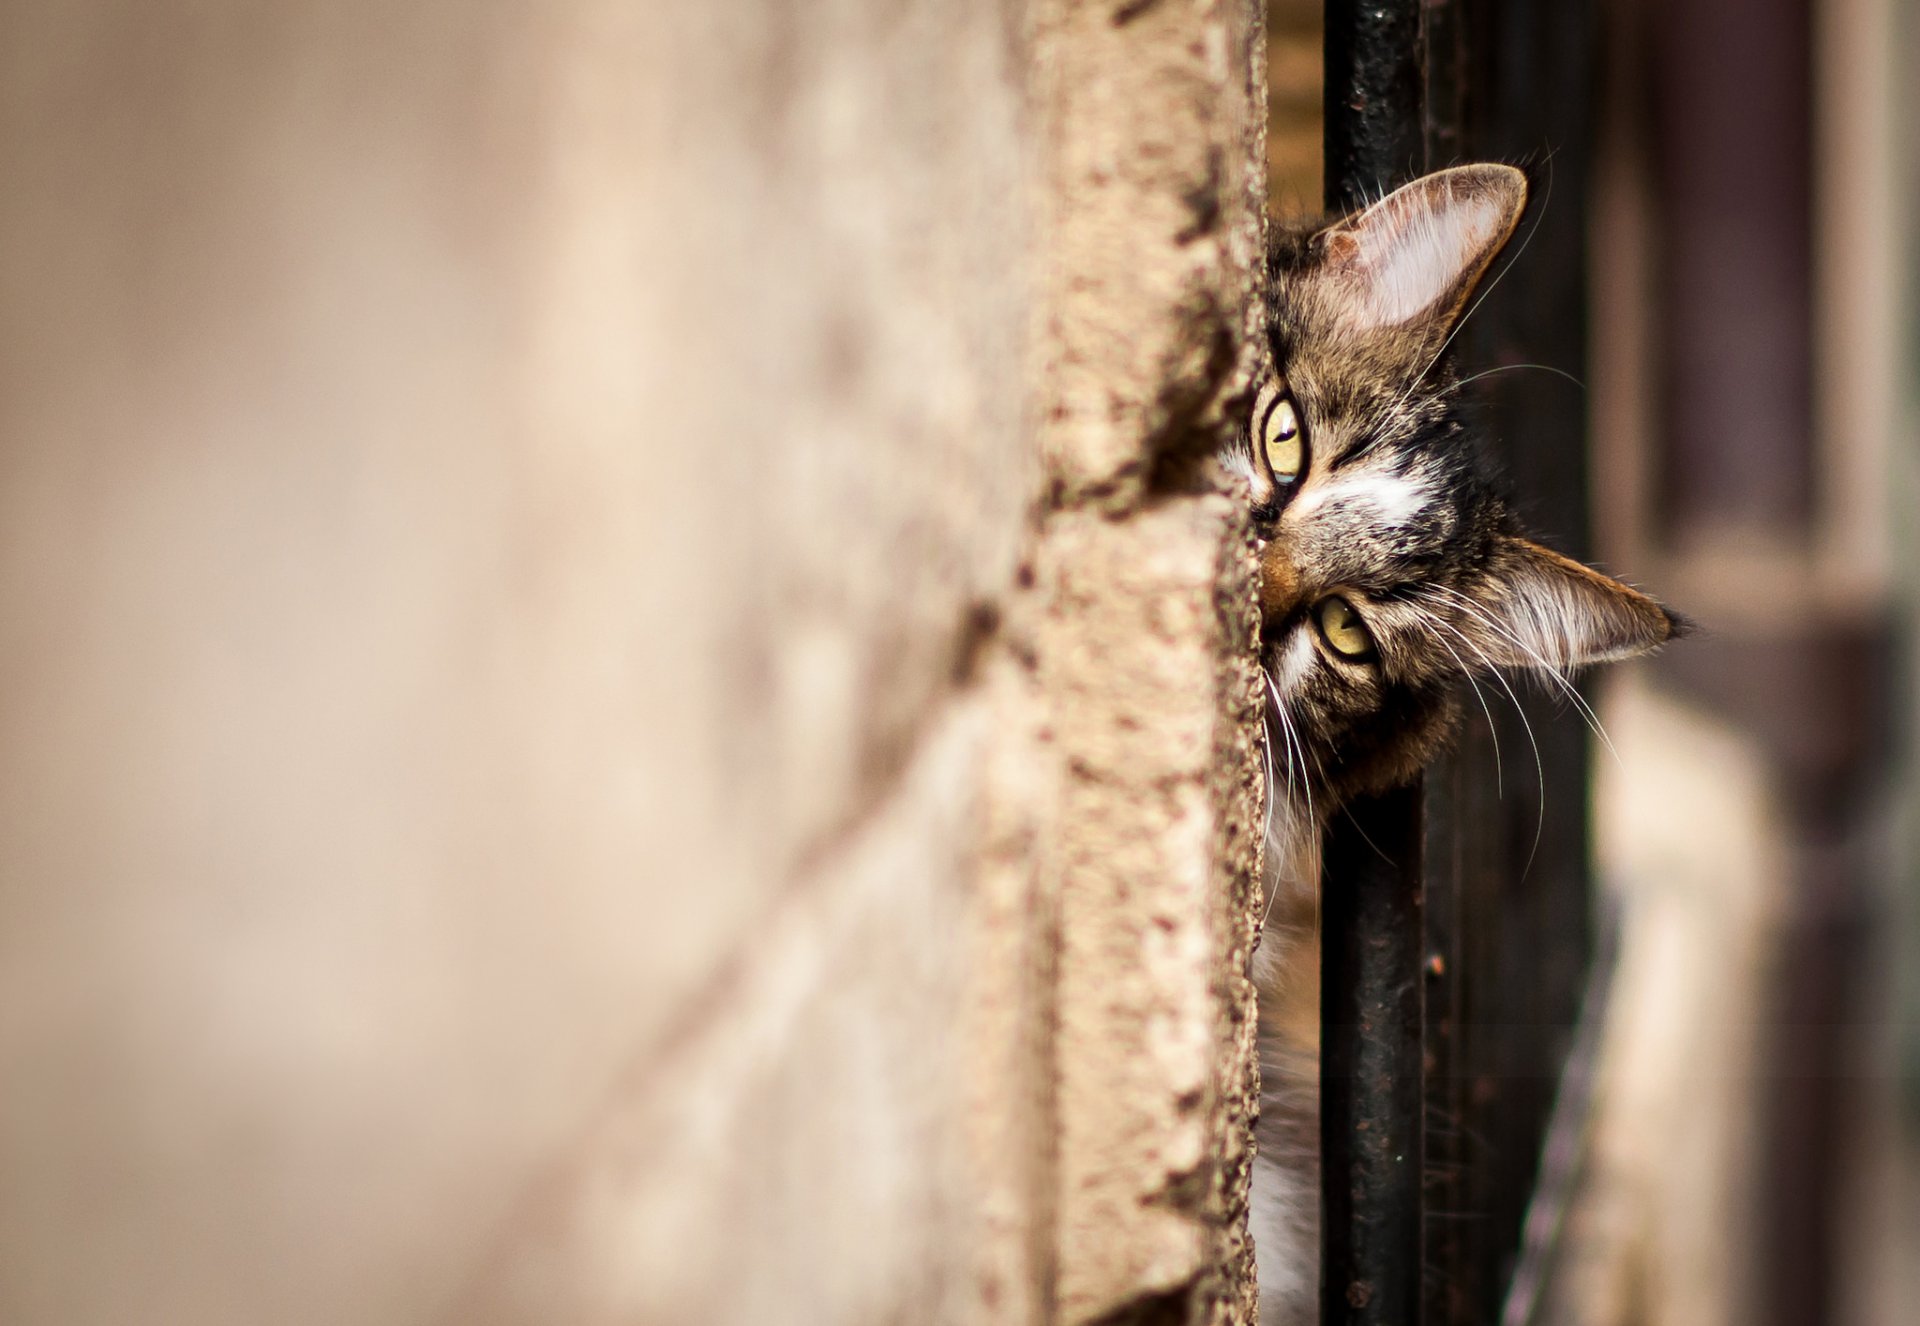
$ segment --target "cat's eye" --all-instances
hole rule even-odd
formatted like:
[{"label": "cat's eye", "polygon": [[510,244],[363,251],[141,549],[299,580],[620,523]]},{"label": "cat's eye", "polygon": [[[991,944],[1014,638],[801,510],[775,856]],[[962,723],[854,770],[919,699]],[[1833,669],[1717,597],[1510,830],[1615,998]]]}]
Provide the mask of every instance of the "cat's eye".
[{"label": "cat's eye", "polygon": [[1373,638],[1358,613],[1345,598],[1330,595],[1315,606],[1315,618],[1322,636],[1329,648],[1344,658],[1359,661],[1372,657],[1375,651]]},{"label": "cat's eye", "polygon": [[1290,396],[1281,396],[1267,412],[1262,427],[1262,443],[1268,465],[1276,482],[1284,486],[1295,484],[1304,470],[1306,458],[1305,441],[1296,406]]}]

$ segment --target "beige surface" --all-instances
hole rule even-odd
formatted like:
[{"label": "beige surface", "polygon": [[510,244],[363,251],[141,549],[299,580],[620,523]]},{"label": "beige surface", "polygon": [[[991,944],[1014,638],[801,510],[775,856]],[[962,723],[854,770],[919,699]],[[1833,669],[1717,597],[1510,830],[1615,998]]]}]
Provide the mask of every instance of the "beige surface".
[{"label": "beige surface", "polygon": [[1616,756],[1603,747],[1596,762],[1596,821],[1601,871],[1623,917],[1619,964],[1612,981],[1581,1189],[1574,1202],[1548,1320],[1572,1326],[1727,1326],[1751,1320],[1761,1124],[1766,1079],[1775,1070],[1762,1060],[1764,1011],[1782,932],[1789,861],[1764,763],[1743,736],[1628,674],[1611,681],[1602,710]]},{"label": "beige surface", "polygon": [[[1244,294],[1249,17],[1237,6],[1153,9],[1129,26],[1090,6],[764,5],[10,2],[0,23],[0,995],[0,1320],[7,1322],[1016,1321],[1084,1274],[1105,1303],[1206,1282],[1226,1302],[1240,1179],[1230,1146],[1245,1094],[1235,961],[1247,875],[1245,691],[1235,688],[1238,519],[1196,468],[1145,461],[1205,449]],[[1153,1204],[1205,1149],[1229,1158],[1192,1196],[1127,1217],[1177,1225],[1179,1257],[1091,1270],[1052,1130],[1089,1054],[1051,1041],[1056,993],[1139,981],[1156,1020],[1145,1111],[1203,1094],[1091,1169]],[[1065,368],[1059,235],[1084,206],[1039,159],[1085,161],[1080,145],[1132,183],[1096,258],[1125,279],[1102,296],[1111,340]],[[1090,869],[1173,922],[1073,969],[1055,925],[1135,926],[1076,881],[1120,820],[1140,851]],[[1054,734],[1127,717],[1148,711],[1117,787],[1104,792]],[[1089,636],[1055,629],[1069,582],[1134,610]],[[1042,30],[1071,20],[1107,33],[1096,71]],[[1101,538],[1051,539],[1054,515]],[[1114,691],[1107,666],[1153,685]]]},{"label": "beige surface", "polygon": [[1056,1002],[1059,1319],[1068,1323],[1143,1320],[1246,1321],[1252,1311],[1251,1260],[1245,1234],[1248,1122],[1254,1102],[1252,991],[1244,973],[1252,941],[1255,688],[1249,552],[1237,503],[1200,492],[1222,425],[1219,395],[1251,361],[1233,345],[1260,242],[1259,201],[1264,191],[1264,34],[1253,4],[1110,6],[1049,0],[1035,6],[1045,180],[1045,322],[1040,339],[1042,440],[1053,495],[1036,558],[1043,608],[1034,628],[1035,676],[1048,707],[1049,749],[1063,772],[1057,820],[1040,857],[1060,923]]},{"label": "beige surface", "polygon": [[1318,216],[1323,209],[1324,50],[1323,45],[1324,4],[1319,0],[1267,0],[1271,92],[1268,147],[1268,208],[1276,219]]}]

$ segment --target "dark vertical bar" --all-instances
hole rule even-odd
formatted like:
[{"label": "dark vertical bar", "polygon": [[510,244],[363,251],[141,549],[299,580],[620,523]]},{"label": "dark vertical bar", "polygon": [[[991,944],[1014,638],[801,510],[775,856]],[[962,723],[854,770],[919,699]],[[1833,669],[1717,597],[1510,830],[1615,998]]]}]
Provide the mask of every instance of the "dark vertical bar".
[{"label": "dark vertical bar", "polygon": [[[1469,1305],[1480,1299],[1471,1270],[1480,1221],[1456,1219],[1457,1213],[1472,1210],[1465,1189],[1476,1158],[1473,1143],[1482,1133],[1463,1124],[1473,1102],[1461,1064],[1466,1045],[1465,1008],[1469,890],[1472,881],[1498,877],[1501,867],[1486,828],[1501,814],[1496,783],[1489,778],[1492,722],[1464,726],[1457,751],[1427,771],[1424,802],[1424,1049],[1423,1192],[1427,1218],[1423,1233],[1423,1320],[1433,1326],[1455,1326],[1476,1320]],[[1424,133],[1430,162],[1449,164],[1473,159],[1464,140],[1470,83],[1475,71],[1468,42],[1472,27],[1467,0],[1430,0],[1425,16],[1426,94]],[[1479,311],[1462,331],[1470,338]]]},{"label": "dark vertical bar", "polygon": [[[1419,1321],[1423,1169],[1421,798],[1418,786],[1353,803],[1329,828],[1323,863],[1322,1049],[1323,1266],[1321,1319],[1330,1326],[1410,1326]],[[1424,82],[1420,0],[1328,0],[1325,32],[1326,199],[1339,211],[1379,196],[1425,169],[1423,114]]]},{"label": "dark vertical bar", "polygon": [[1322,1111],[1324,1254],[1321,1321],[1349,1326],[1413,1326],[1420,1318],[1423,1153],[1421,1047],[1423,1010],[1421,980],[1421,792],[1416,785],[1353,805],[1350,819],[1329,833],[1324,862],[1322,1000]]},{"label": "dark vertical bar", "polygon": [[1336,210],[1347,210],[1422,172],[1425,159],[1422,131],[1423,81],[1419,0],[1329,0],[1326,9],[1325,46],[1325,178],[1327,206]]}]

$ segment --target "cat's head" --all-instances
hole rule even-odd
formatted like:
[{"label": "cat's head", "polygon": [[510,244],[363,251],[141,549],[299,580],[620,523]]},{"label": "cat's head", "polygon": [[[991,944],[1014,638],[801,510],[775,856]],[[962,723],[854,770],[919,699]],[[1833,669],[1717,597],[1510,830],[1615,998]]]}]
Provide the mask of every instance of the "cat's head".
[{"label": "cat's head", "polygon": [[1408,781],[1446,741],[1461,677],[1493,669],[1566,671],[1651,650],[1674,635],[1677,620],[1651,598],[1523,537],[1492,479],[1490,465],[1466,425],[1446,346],[1480,280],[1515,229],[1526,200],[1526,177],[1512,167],[1477,164],[1429,174],[1346,219],[1280,236],[1271,250],[1269,279],[1272,370],[1254,396],[1244,456],[1260,550],[1262,657],[1281,729],[1275,743],[1305,774],[1323,813],[1351,796]]}]

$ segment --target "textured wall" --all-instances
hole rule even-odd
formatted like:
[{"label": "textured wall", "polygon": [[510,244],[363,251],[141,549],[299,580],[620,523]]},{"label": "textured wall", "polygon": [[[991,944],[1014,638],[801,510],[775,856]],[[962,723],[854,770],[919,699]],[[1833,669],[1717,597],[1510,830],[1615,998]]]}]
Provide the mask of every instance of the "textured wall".
[{"label": "textured wall", "polygon": [[1244,5],[775,4],[5,3],[0,32],[0,932],[0,1321],[51,1323],[1084,1321],[1147,1299],[1220,1318],[1238,1298],[1251,756],[1240,525],[1203,461],[1236,369],[1250,220],[1252,18]]},{"label": "textured wall", "polygon": [[1206,491],[1200,480],[1215,439],[1217,384],[1233,370],[1264,188],[1264,30],[1252,5],[1096,5],[1047,0],[1037,3],[1046,171],[1040,393],[1050,502],[1040,529],[1046,611],[1037,629],[1038,680],[1057,718],[1050,733],[1063,767],[1056,836],[1043,860],[1060,921],[1057,1043],[1060,1319],[1069,1322],[1242,1320],[1251,1312],[1244,1226],[1246,1131],[1254,1099],[1252,993],[1244,975],[1252,941],[1255,696],[1243,537],[1233,501]]}]

